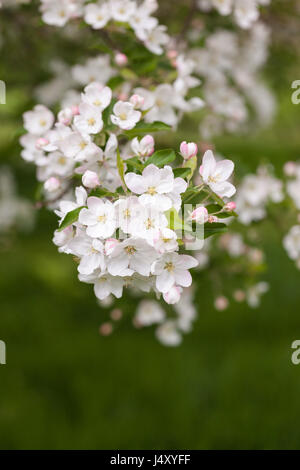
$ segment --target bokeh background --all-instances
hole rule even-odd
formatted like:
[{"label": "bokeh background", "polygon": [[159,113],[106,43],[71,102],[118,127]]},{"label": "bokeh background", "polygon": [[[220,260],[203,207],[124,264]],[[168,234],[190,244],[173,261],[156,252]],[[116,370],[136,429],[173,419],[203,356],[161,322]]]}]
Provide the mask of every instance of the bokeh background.
[{"label": "bokeh background", "polygon": [[[265,220],[260,243],[266,252],[268,269],[264,276],[271,286],[258,309],[252,310],[244,304],[235,304],[222,313],[213,308],[211,285],[205,276],[198,276],[196,295],[199,309],[193,332],[185,337],[179,348],[166,348],[156,341],[151,327],[137,332],[132,326],[131,321],[136,305],[134,301],[118,304],[124,309],[125,317],[113,334],[107,338],[99,335],[99,325],[108,318],[109,309],[101,309],[96,302],[90,286],[78,282],[73,258],[58,253],[51,240],[57,222],[54,215],[44,209],[36,212],[36,225],[33,232],[23,233],[11,232],[8,240],[0,244],[0,338],[7,343],[7,365],[0,367],[0,449],[185,449],[267,449],[299,449],[300,435],[300,367],[291,363],[291,343],[300,337],[300,273],[286,255],[282,246],[282,232],[273,220]],[[40,22],[38,15],[33,16],[29,7],[20,12],[8,11],[0,12],[0,28],[2,39],[0,78],[7,83],[7,105],[0,105],[0,164],[10,165],[16,174],[19,193],[33,201],[36,188],[34,168],[22,161],[18,141],[22,126],[22,113],[34,104],[33,88],[47,78],[47,66],[50,60],[58,55],[70,64],[89,51],[89,44],[74,43]],[[299,18],[291,2],[275,0],[265,19],[273,29],[273,44],[265,75],[277,98],[278,110],[274,123],[270,128],[243,136],[227,136],[214,140],[218,151],[235,161],[238,174],[253,171],[261,160],[270,161],[280,175],[283,162],[300,158],[300,136],[299,127],[300,107],[291,103],[291,82],[300,78],[299,59]],[[197,125],[187,117],[173,139],[176,146],[181,140],[197,140]],[[181,22],[181,5],[174,9],[174,2],[165,1],[161,13],[163,21],[170,11],[171,29]]]}]

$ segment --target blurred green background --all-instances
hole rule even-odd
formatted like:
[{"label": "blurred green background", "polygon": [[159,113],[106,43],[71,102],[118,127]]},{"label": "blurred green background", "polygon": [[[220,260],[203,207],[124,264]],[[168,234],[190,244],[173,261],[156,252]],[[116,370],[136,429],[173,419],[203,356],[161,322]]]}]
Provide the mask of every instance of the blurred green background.
[{"label": "blurred green background", "polygon": [[[8,244],[0,248],[0,338],[7,343],[7,365],[0,366],[0,449],[185,449],[267,449],[298,449],[300,440],[298,421],[300,417],[300,367],[291,363],[291,343],[300,337],[300,273],[282,250],[282,234],[271,221],[265,221],[261,243],[267,254],[268,270],[265,277],[271,286],[270,292],[264,297],[260,308],[252,310],[245,305],[234,304],[224,312],[213,310],[211,286],[204,274],[198,277],[196,292],[199,309],[194,331],[185,337],[181,347],[168,349],[157,342],[151,328],[136,332],[130,321],[136,306],[135,302],[120,304],[125,312],[125,318],[112,335],[106,338],[99,335],[99,325],[108,318],[109,309],[101,309],[96,302],[90,286],[78,282],[73,258],[59,254],[51,241],[56,222],[55,216],[44,210],[37,212],[36,230],[27,234],[12,233]],[[17,28],[13,33],[8,31],[15,20],[13,12],[0,19],[2,33],[9,36],[9,47],[1,47],[0,77],[8,84],[7,105],[0,107],[0,163],[10,164],[16,173],[19,193],[33,200],[36,186],[34,168],[21,160],[17,135],[22,125],[21,113],[32,105],[31,90],[44,74],[43,67],[56,52],[61,38],[55,33],[52,41],[43,40],[44,28],[37,20],[35,32],[30,31],[26,19],[29,10],[25,10],[24,17],[18,16]],[[243,137],[233,136],[216,139],[217,150],[235,161],[237,170],[253,171],[262,158],[271,161],[280,174],[283,162],[300,158],[300,137],[299,126],[300,106],[291,104],[291,82],[300,78],[299,61],[294,42],[277,34],[265,76],[277,95],[279,106],[277,116],[272,128]],[[197,139],[188,117],[174,139],[176,146],[183,136],[186,140]],[[275,3],[273,22],[285,16],[284,5]],[[60,53],[69,58],[70,44],[64,40],[65,49]]]}]

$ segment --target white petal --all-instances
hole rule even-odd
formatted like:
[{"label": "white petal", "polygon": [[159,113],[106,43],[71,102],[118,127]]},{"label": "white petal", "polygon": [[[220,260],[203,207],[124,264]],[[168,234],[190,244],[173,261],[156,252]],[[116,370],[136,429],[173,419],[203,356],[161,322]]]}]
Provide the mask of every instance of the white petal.
[{"label": "white petal", "polygon": [[228,179],[231,175],[234,169],[234,163],[230,160],[223,160],[219,162],[217,162],[215,169],[215,175],[218,175],[218,181],[224,181]]},{"label": "white petal", "polygon": [[160,292],[165,293],[169,291],[175,283],[175,280],[174,275],[173,275],[166,270],[164,270],[161,274],[157,276],[156,282],[156,286],[159,291]]},{"label": "white petal", "polygon": [[175,274],[175,279],[177,284],[183,287],[187,287],[191,285],[192,283],[192,277],[189,271],[187,270],[183,270],[177,269],[174,274]]},{"label": "white petal", "polygon": [[211,150],[207,150],[204,155],[203,157],[201,169],[201,177],[202,175],[204,181],[207,181],[210,175],[211,175],[215,172],[216,162],[212,151]]},{"label": "white petal", "polygon": [[147,189],[145,182],[145,180],[142,175],[137,175],[134,173],[127,173],[125,176],[125,182],[128,188],[133,192],[137,194],[141,194],[145,192]]}]

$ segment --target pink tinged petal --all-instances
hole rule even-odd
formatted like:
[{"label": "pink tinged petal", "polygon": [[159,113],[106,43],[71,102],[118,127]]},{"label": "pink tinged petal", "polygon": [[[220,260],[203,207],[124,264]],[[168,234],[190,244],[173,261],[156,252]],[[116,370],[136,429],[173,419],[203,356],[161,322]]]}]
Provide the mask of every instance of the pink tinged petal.
[{"label": "pink tinged petal", "polygon": [[204,181],[207,181],[210,175],[214,173],[216,165],[216,162],[212,151],[211,150],[207,150],[204,155],[203,157],[202,164],[200,168],[201,173],[200,173],[203,178]]},{"label": "pink tinged petal", "polygon": [[174,274],[176,283],[181,286],[183,287],[187,287],[191,285],[192,283],[192,277],[189,271],[184,269],[177,269]]},{"label": "pink tinged petal", "polygon": [[143,176],[139,175],[137,175],[134,173],[127,173],[125,176],[125,182],[128,188],[133,192],[137,194],[141,194],[147,191],[147,186]]},{"label": "pink tinged petal", "polygon": [[161,274],[157,276],[156,281],[156,286],[159,292],[165,293],[169,291],[173,286],[175,284],[175,280],[174,275],[170,273],[166,270],[164,270]]},{"label": "pink tinged petal", "polygon": [[176,262],[176,266],[180,269],[190,269],[197,266],[198,265],[198,261],[193,257],[189,255],[180,255]]},{"label": "pink tinged petal", "polygon": [[86,225],[88,226],[97,224],[97,218],[96,214],[92,213],[89,209],[83,208],[80,212],[78,220],[81,224]]},{"label": "pink tinged petal", "polygon": [[223,160],[219,162],[217,162],[215,169],[215,175],[218,175],[218,181],[224,181],[228,179],[231,175],[234,169],[234,163],[230,160]]}]

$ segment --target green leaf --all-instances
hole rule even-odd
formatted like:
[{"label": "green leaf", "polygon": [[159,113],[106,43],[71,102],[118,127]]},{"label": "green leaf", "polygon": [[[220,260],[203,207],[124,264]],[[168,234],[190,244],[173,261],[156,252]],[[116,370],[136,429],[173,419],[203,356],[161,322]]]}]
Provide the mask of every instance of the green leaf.
[{"label": "green leaf", "polygon": [[203,191],[199,191],[199,189],[198,189],[190,188],[192,189],[188,189],[184,194],[182,198],[183,203],[190,204],[194,205],[199,204],[206,198],[207,194],[207,193],[202,190]]},{"label": "green leaf", "polygon": [[93,196],[98,197],[116,197],[117,195],[117,194],[110,191],[107,188],[101,187],[94,189],[89,193],[89,197]]},{"label": "green leaf", "polygon": [[102,116],[103,121],[105,129],[106,130],[110,129],[115,127],[112,123],[110,119],[111,114],[113,113],[113,108],[117,100],[113,98],[109,106],[103,111]]},{"label": "green leaf", "polygon": [[138,78],[137,76],[131,69],[127,68],[123,68],[120,72],[121,76],[126,80],[133,81],[131,80],[136,80]]},{"label": "green leaf", "polygon": [[120,76],[114,76],[107,82],[107,86],[113,90],[115,89],[124,82],[124,78]]},{"label": "green leaf", "polygon": [[[218,212],[222,210],[222,206],[221,206],[217,204],[210,204],[206,206],[206,208],[209,214],[213,214]],[[218,215],[219,217],[219,214]]]},{"label": "green leaf", "polygon": [[130,166],[133,169],[138,169],[141,173],[144,167],[140,162],[138,158],[139,157],[131,157],[133,158],[126,159],[125,162],[127,166],[128,170]]},{"label": "green leaf", "polygon": [[192,230],[192,226],[184,222],[184,221],[179,215],[177,211],[173,208],[168,211],[164,213],[167,218],[168,222],[168,226],[170,229],[175,231],[178,230],[186,231],[191,232]]},{"label": "green leaf", "polygon": [[157,132],[166,131],[171,129],[171,126],[159,121],[156,121],[152,123],[138,122],[134,129],[126,131],[124,133],[127,137],[132,138],[136,136]]},{"label": "green leaf", "polygon": [[175,178],[178,177],[184,178],[188,177],[191,173],[191,169],[189,168],[175,168],[177,169],[173,169],[174,176]]},{"label": "green leaf", "polygon": [[124,176],[124,162],[121,157],[120,154],[119,148],[117,148],[117,166],[118,172],[122,182],[123,189],[126,190],[126,186]]},{"label": "green leaf", "polygon": [[217,217],[221,219],[224,219],[234,216],[232,212],[222,212],[218,214],[217,213]]},{"label": "green leaf", "polygon": [[183,166],[185,167],[183,168],[189,168],[190,170],[190,174],[188,178],[189,181],[192,177],[197,167],[197,156],[195,156],[184,162]]},{"label": "green leaf", "polygon": [[86,206],[81,206],[67,213],[60,225],[58,229],[58,231],[62,231],[63,230],[78,220],[79,215],[80,211]]},{"label": "green leaf", "polygon": [[204,238],[207,238],[213,235],[218,234],[225,233],[228,229],[227,225],[222,223],[208,223],[204,224]]},{"label": "green leaf", "polygon": [[150,165],[148,164],[153,164],[159,167],[163,166],[175,160],[176,156],[175,152],[171,149],[163,149],[165,150],[160,150],[153,153],[151,157],[147,159],[145,166]]}]

